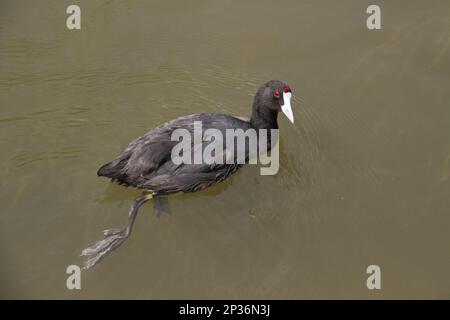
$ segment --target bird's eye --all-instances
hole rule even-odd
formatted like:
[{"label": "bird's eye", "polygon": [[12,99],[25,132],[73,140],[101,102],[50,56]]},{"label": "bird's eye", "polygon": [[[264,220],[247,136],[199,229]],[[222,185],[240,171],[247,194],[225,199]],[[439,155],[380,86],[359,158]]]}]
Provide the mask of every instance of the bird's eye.
[{"label": "bird's eye", "polygon": [[275,98],[279,98],[280,96],[280,94],[277,89],[276,91],[275,89],[274,93],[273,93]]},{"label": "bird's eye", "polygon": [[283,89],[284,94],[285,93],[291,92],[290,88],[286,87]]}]

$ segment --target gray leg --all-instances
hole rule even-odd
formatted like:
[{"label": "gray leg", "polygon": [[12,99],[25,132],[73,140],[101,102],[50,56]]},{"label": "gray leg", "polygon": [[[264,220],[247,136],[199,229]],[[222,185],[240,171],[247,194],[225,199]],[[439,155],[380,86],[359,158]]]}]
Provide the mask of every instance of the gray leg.
[{"label": "gray leg", "polygon": [[168,197],[164,196],[155,196],[153,199],[153,204],[154,210],[156,211],[158,218],[162,213],[170,215],[172,213],[170,207]]},{"label": "gray leg", "polygon": [[88,257],[84,264],[84,269],[89,269],[100,261],[106,254],[120,246],[129,236],[131,233],[133,225],[139,209],[146,201],[152,198],[152,194],[147,194],[136,198],[130,208],[128,222],[126,226],[120,229],[109,229],[103,231],[104,239],[100,240],[82,251],[81,256],[88,256]]}]

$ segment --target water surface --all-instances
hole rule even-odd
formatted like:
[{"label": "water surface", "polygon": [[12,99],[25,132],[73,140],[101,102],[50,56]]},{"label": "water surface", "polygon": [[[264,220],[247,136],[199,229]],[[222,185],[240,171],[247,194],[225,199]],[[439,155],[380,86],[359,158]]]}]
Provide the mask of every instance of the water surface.
[{"label": "water surface", "polygon": [[[366,7],[374,1],[132,1],[77,1],[82,11],[82,31],[67,31],[65,9],[69,3],[54,0],[38,2],[4,0],[0,5],[0,250],[0,296],[4,298],[270,298],[282,299],[319,298],[450,298],[450,107],[450,3],[446,1],[376,1],[382,8],[382,30],[370,31],[365,27]],[[82,291],[66,290],[66,266],[81,263],[80,250],[101,237],[100,230],[124,225],[130,203],[140,192],[111,184],[108,180],[95,177],[99,166],[111,160],[129,141],[165,121],[190,113],[217,112],[248,116],[254,94],[259,85],[270,79],[284,79],[293,89],[294,126],[281,116],[280,172],[275,176],[260,176],[258,168],[250,165],[227,181],[200,193],[171,197],[172,216],[156,217],[150,204],[143,206],[130,239],[93,269],[82,273]],[[366,287],[366,268],[373,263],[382,269],[382,290],[369,291]]]}]

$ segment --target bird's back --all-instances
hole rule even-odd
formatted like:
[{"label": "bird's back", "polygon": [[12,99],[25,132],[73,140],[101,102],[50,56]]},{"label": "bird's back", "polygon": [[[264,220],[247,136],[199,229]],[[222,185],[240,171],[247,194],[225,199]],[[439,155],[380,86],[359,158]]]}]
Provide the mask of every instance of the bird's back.
[{"label": "bird's back", "polygon": [[[202,131],[213,128],[221,131],[224,137],[226,129],[241,129],[246,130],[251,127],[248,119],[222,114],[202,113],[181,117],[165,123],[130,142],[128,146],[112,161],[102,166],[98,171],[97,175],[108,177],[122,184],[151,190],[156,194],[166,194],[178,192],[190,192],[200,190],[225,179],[241,167],[238,163],[226,164],[186,164],[176,165],[171,159],[172,148],[179,142],[171,140],[172,132],[177,129],[186,129],[192,134],[194,130],[194,122],[201,121]],[[202,144],[207,143],[202,140]]]}]

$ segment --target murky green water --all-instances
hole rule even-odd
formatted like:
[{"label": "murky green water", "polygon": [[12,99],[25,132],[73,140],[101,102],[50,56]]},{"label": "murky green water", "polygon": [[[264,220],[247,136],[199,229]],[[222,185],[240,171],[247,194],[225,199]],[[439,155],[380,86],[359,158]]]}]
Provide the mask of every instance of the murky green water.
[{"label": "murky green water", "polygon": [[[366,27],[366,7],[374,1],[132,1],[77,1],[82,11],[82,30],[68,31],[65,24],[67,1],[4,1],[0,2],[0,209],[0,297],[11,298],[450,298],[450,71],[450,3],[446,1],[376,1],[382,7],[382,30],[369,32]],[[111,184],[108,180],[96,177],[97,168],[110,160],[132,139],[163,122],[179,116],[199,112],[220,112],[248,116],[256,87],[274,77],[287,81],[294,91],[294,126],[281,116],[280,173],[275,176],[260,176],[258,168],[251,165],[224,183],[198,193],[171,197],[172,216],[156,217],[150,203],[142,208],[130,240],[91,270],[82,273],[82,291],[66,290],[66,266],[83,263],[78,253],[89,244],[101,238],[100,230],[124,225],[130,203],[140,192]],[[383,289],[370,291],[366,286],[366,268],[373,263],[381,267]]]}]

